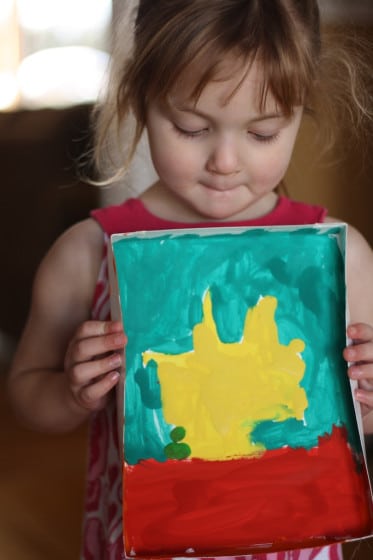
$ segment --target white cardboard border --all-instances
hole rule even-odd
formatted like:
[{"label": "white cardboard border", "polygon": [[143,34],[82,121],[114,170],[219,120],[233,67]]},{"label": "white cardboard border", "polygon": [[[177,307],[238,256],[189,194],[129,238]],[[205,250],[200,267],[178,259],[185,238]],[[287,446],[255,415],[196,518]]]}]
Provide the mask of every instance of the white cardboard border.
[{"label": "white cardboard border", "polygon": [[[149,231],[143,230],[134,232],[111,234],[108,253],[108,263],[110,290],[110,297],[111,315],[113,319],[124,322],[121,311],[119,290],[115,267],[114,244],[120,240],[133,238],[140,239],[151,239],[166,236],[178,237],[190,234],[204,236],[210,236],[220,234],[240,234],[252,230],[281,231],[297,231],[303,229],[313,229],[320,230],[320,235],[336,228],[341,228],[338,237],[340,249],[344,259],[344,276],[346,276],[348,225],[344,222],[329,222],[325,223],[308,224],[292,226],[243,226],[196,228],[154,230]],[[372,483],[369,475],[361,409],[360,403],[355,399],[355,391],[358,382],[350,379],[350,385],[355,414],[355,418],[362,450],[365,468],[368,475],[369,490],[373,502]],[[120,380],[117,386],[117,402],[118,410],[124,410],[124,366],[121,372]],[[124,422],[120,422],[120,415],[118,415],[118,428],[121,458],[123,461],[124,433]],[[346,328],[349,323],[348,290],[345,281],[346,299]],[[356,542],[371,538],[373,533],[372,526],[372,534],[356,539],[348,539],[342,542]],[[351,341],[346,336],[346,345],[350,345]]]}]

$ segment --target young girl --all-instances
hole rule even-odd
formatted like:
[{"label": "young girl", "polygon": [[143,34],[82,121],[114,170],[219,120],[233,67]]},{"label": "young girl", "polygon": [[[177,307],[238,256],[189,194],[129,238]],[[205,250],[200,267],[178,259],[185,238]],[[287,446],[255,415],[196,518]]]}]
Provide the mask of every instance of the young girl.
[{"label": "young girl", "polygon": [[[115,178],[128,166],[142,132],[147,131],[152,159],[158,178],[138,199],[132,198],[120,205],[93,211],[92,217],[70,229],[56,242],[41,264],[35,280],[31,309],[14,361],[9,382],[10,394],[20,417],[34,428],[58,433],[71,430],[91,416],[92,421],[84,538],[82,559],[119,560],[123,554],[121,518],[121,465],[119,457],[113,389],[117,383],[126,339],[120,324],[109,319],[106,247],[108,236],[114,232],[225,225],[257,225],[308,224],[330,220],[323,208],[295,202],[278,195],[277,190],[287,169],[303,115],[314,109],[315,93],[323,87],[319,79],[326,54],[320,40],[318,5],[315,0],[142,0],[134,24],[134,45],[127,60],[118,59],[122,48],[119,37],[107,102],[101,109],[98,125],[97,153],[100,157],[113,129],[120,131],[124,122],[133,117],[136,125],[133,140]],[[348,294],[351,319],[347,334],[355,343],[344,351],[344,358],[352,364],[347,371],[350,377],[360,381],[355,397],[362,404],[365,432],[373,431],[373,255],[365,239],[351,226],[348,243]],[[308,550],[293,553],[256,554],[255,558],[271,560],[289,558],[338,560],[342,558],[340,545]],[[353,84],[350,111],[361,115],[365,110]]]}]

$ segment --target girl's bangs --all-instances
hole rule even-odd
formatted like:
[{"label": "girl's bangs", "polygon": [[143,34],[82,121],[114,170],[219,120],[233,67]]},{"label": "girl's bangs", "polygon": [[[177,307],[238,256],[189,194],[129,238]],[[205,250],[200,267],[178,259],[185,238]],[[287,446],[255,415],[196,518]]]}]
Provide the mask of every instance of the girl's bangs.
[{"label": "girl's bangs", "polygon": [[[264,112],[267,104],[268,98],[272,97],[280,110],[285,116],[290,116],[296,106],[306,105],[313,85],[310,77],[310,65],[307,61],[300,62],[292,53],[284,53],[276,60],[266,54],[263,48],[254,49],[249,53],[238,53],[237,50],[227,51],[218,48],[214,45],[206,45],[204,49],[199,49],[198,53],[194,53],[186,60],[180,61],[167,80],[163,78],[160,83],[167,87],[158,87],[159,99],[168,100],[171,91],[179,87],[190,92],[189,99],[196,104],[206,86],[211,82],[226,81],[239,75],[237,82],[226,101],[233,97],[245,79],[254,62],[258,62],[261,67],[263,77],[258,89],[258,112]],[[229,56],[238,63],[227,66],[226,61]],[[314,68],[311,68],[311,73],[314,74]]]}]

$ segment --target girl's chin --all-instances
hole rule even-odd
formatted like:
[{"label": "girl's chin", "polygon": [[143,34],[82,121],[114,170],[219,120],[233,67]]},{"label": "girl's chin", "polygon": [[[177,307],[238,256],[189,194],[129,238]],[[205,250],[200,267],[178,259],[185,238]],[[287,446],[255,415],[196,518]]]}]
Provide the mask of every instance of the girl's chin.
[{"label": "girl's chin", "polygon": [[200,218],[201,220],[210,221],[235,221],[243,219],[246,219],[246,215],[249,217],[250,212],[247,206],[242,207],[242,206],[237,207],[226,203],[221,205],[211,205],[207,208],[193,207],[193,209]]},{"label": "girl's chin", "polygon": [[192,205],[193,210],[200,215],[201,219],[213,221],[223,221],[227,222],[253,220],[261,217],[271,212],[276,205],[277,201],[277,196],[275,193],[255,199],[249,197],[245,200],[236,200],[226,198],[222,200],[209,201],[210,204]]}]

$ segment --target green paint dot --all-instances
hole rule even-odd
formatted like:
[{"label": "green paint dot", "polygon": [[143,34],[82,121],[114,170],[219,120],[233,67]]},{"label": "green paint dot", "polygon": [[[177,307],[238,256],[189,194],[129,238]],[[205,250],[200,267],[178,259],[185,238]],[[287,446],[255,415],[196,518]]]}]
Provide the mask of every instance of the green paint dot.
[{"label": "green paint dot", "polygon": [[175,443],[179,442],[180,441],[185,438],[186,432],[185,428],[178,426],[173,429],[170,434],[171,440]]},{"label": "green paint dot", "polygon": [[191,450],[189,446],[187,444],[183,443],[170,443],[164,448],[165,454],[168,459],[172,459],[181,460],[186,458],[191,454]]},{"label": "green paint dot", "polygon": [[170,436],[172,443],[168,444],[164,449],[165,454],[168,459],[172,459],[181,460],[186,458],[190,456],[191,452],[191,448],[185,443],[180,443],[181,440],[185,438],[186,434],[185,428],[181,426],[177,426],[170,431]]}]

